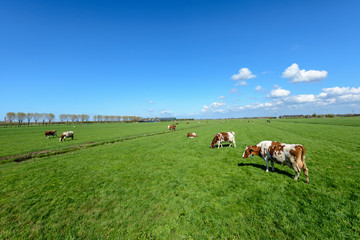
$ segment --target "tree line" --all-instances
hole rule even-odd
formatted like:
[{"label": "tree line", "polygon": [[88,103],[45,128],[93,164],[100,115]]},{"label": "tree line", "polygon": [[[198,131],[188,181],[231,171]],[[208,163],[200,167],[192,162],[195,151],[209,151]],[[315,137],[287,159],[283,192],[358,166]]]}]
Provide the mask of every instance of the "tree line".
[{"label": "tree line", "polygon": [[[60,122],[56,123],[65,123],[69,124],[69,122],[73,123],[95,122],[99,123],[112,122],[137,122],[143,119],[141,117],[135,116],[131,116],[97,115],[93,115],[93,121],[90,120],[90,116],[87,114],[60,114],[59,117]],[[19,126],[23,125],[23,122],[26,121],[28,126],[30,125],[30,121],[37,125],[41,123],[45,126],[45,123],[50,124],[54,123],[55,115],[52,113],[29,113],[17,112],[19,113],[11,112],[7,112],[5,119],[5,124],[13,125],[17,121]]]}]

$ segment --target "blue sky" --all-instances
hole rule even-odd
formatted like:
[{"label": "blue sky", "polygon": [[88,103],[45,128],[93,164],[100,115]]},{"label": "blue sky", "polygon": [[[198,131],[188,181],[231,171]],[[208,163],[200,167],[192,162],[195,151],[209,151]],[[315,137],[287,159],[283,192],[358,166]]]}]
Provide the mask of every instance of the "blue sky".
[{"label": "blue sky", "polygon": [[40,112],[53,113],[57,116],[62,113],[69,114],[133,115],[142,117],[221,118],[282,115],[289,114],[360,113],[360,1],[135,1],[13,1],[0,1],[0,81],[1,85],[0,118],[4,118],[7,112]]}]

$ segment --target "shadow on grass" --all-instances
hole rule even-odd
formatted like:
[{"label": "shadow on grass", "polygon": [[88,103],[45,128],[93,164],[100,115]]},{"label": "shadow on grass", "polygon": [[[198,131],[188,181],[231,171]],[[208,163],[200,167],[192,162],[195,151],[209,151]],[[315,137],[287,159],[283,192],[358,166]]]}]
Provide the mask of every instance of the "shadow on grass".
[{"label": "shadow on grass", "polygon": [[[266,166],[264,165],[262,165],[254,163],[238,163],[238,166],[250,166],[258,168],[264,170],[262,171],[266,171]],[[294,175],[289,173],[289,172],[277,169],[278,168],[274,167],[274,172],[280,174],[286,175],[290,177],[294,177]],[[269,172],[271,172],[271,167],[269,167]]]}]

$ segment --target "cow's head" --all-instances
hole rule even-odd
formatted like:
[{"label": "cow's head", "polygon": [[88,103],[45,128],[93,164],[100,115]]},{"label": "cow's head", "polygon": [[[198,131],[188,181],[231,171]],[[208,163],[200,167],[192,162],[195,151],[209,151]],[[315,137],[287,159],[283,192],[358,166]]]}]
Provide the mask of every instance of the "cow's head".
[{"label": "cow's head", "polygon": [[218,139],[218,137],[216,134],[212,141],[210,146],[212,147],[210,148],[214,148],[216,143],[217,143]]},{"label": "cow's head", "polygon": [[250,156],[250,154],[253,158],[254,154],[254,146],[250,145],[251,146],[246,146],[246,147],[243,154],[243,159],[244,159]]}]

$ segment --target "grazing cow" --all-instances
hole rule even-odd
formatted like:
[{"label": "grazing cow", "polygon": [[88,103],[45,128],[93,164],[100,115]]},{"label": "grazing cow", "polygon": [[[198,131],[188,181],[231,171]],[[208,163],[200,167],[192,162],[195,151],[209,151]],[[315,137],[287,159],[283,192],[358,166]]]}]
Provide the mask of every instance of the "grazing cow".
[{"label": "grazing cow", "polygon": [[188,133],[187,136],[189,138],[193,138],[198,137],[196,133]]},{"label": "grazing cow", "polygon": [[174,125],[168,125],[168,130],[171,130],[175,131],[176,127],[175,123]]},{"label": "grazing cow", "polygon": [[57,136],[57,134],[55,130],[51,130],[53,131],[45,131],[45,135],[47,139],[48,139],[51,134],[53,137]]},{"label": "grazing cow", "polygon": [[294,180],[297,180],[299,176],[302,168],[306,177],[306,182],[309,183],[308,173],[308,169],[305,162],[305,147],[299,144],[287,144],[274,141],[263,141],[258,144],[253,146],[251,145],[246,147],[243,154],[244,159],[251,156],[257,155],[265,160],[266,166],[266,172],[268,172],[269,166],[269,160],[271,161],[272,171],[274,171],[274,161],[280,164],[286,164],[295,171],[295,175]]},{"label": "grazing cow", "polygon": [[60,139],[59,138],[59,142],[65,141],[65,139],[71,137],[73,141],[74,135],[73,131],[66,131],[68,132],[63,132]]},{"label": "grazing cow", "polygon": [[267,123],[270,123],[270,120],[267,120]]},{"label": "grazing cow", "polygon": [[235,136],[235,132],[220,132],[222,133],[217,133],[213,139],[211,143],[211,148],[214,148],[216,143],[219,149],[220,145],[222,148],[222,142],[230,142],[229,146],[230,148],[232,143],[234,144],[234,148],[236,148]]}]

